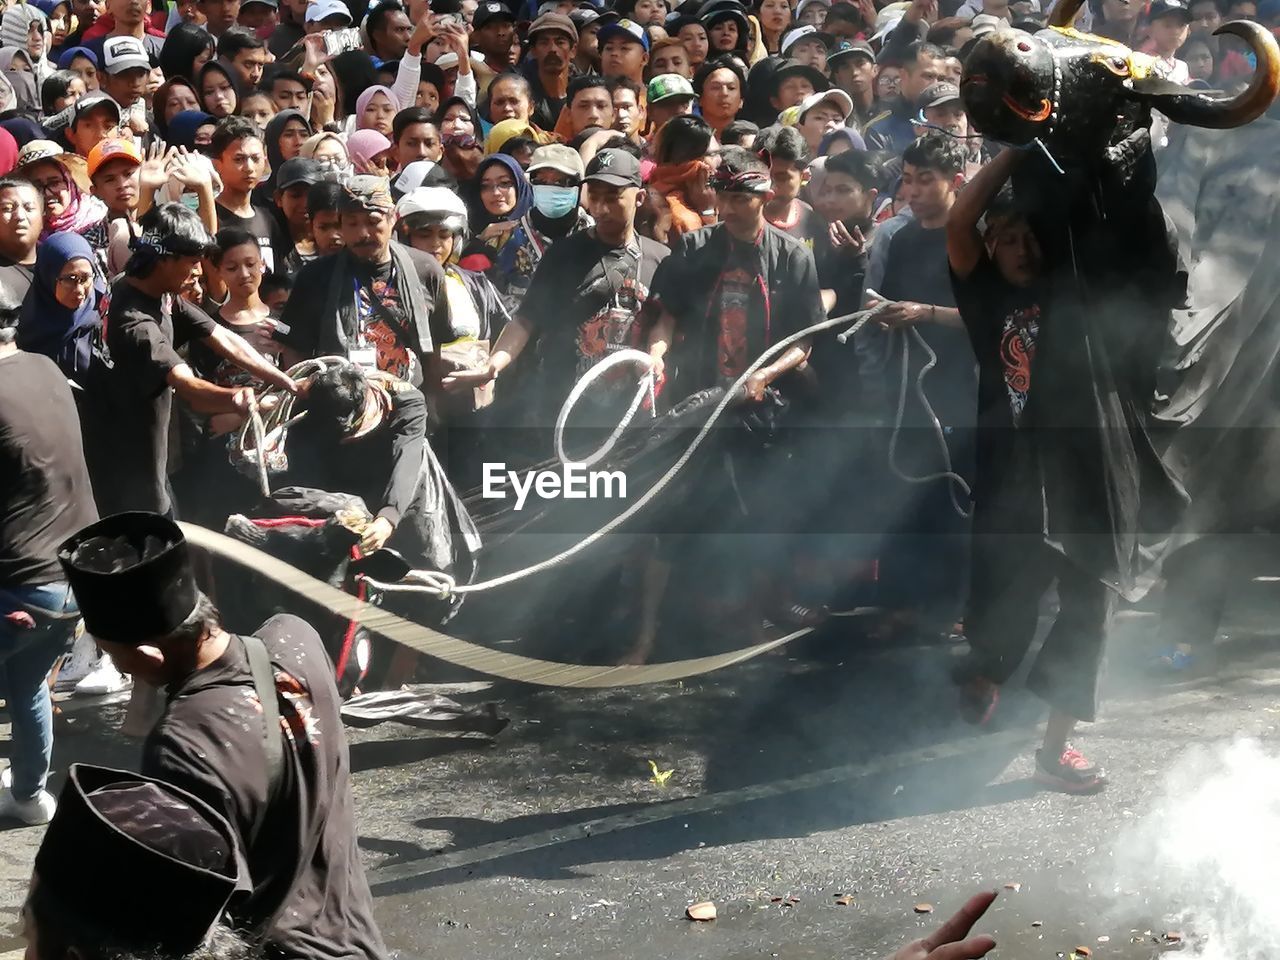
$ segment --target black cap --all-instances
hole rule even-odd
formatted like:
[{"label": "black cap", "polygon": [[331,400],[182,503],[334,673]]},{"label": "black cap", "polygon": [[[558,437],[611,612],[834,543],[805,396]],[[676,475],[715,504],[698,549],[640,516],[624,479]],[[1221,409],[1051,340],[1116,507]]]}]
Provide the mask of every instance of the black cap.
[{"label": "black cap", "polygon": [[503,3],[492,0],[486,0],[478,6],[473,16],[472,23],[472,29],[478,29],[490,22],[496,20],[506,20],[514,23],[516,19],[515,15],[511,9]]},{"label": "black cap", "polygon": [[853,41],[841,40],[828,54],[827,62],[829,68],[832,68],[843,59],[852,57],[861,56],[874,63],[876,58],[876,54],[869,43],[862,40]]},{"label": "black cap", "polygon": [[128,512],[110,516],[89,525],[62,543],[57,554],[80,608],[87,632],[97,639],[133,645],[169,635],[193,613],[200,596],[191,567],[187,543],[176,523],[160,515],[146,512]]},{"label": "black cap", "polygon": [[229,823],[204,801],[171,784],[142,775],[76,763],[70,768],[53,817],[34,859],[39,891],[92,928],[110,936],[112,943],[145,955],[184,956],[198,949],[239,885],[235,835]]},{"label": "black cap", "polygon": [[815,92],[821,92],[830,89],[831,83],[828,77],[815,67],[792,60],[783,60],[768,78],[768,91],[772,94],[776,94],[785,79],[795,76],[802,76],[809,80]]},{"label": "black cap", "polygon": [[1171,15],[1181,17],[1185,22],[1189,23],[1193,20],[1187,0],[1154,0],[1150,6],[1148,17],[1150,21],[1158,18]]},{"label": "black cap", "polygon": [[639,159],[627,151],[609,148],[598,152],[586,169],[585,182],[594,181],[617,187],[639,187],[643,184]]},{"label": "black cap", "polygon": [[312,185],[326,179],[327,168],[314,159],[301,157],[295,157],[284,162],[276,173],[276,190],[283,190],[299,184]]},{"label": "black cap", "polygon": [[956,85],[947,81],[940,81],[929,85],[918,97],[916,105],[918,109],[924,109],[941,105],[947,103],[960,101],[960,91]]},{"label": "black cap", "polygon": [[74,129],[80,118],[95,108],[104,106],[114,114],[118,123],[121,115],[120,108],[113,98],[102,92],[90,92],[77,100],[74,106],[69,126]]}]

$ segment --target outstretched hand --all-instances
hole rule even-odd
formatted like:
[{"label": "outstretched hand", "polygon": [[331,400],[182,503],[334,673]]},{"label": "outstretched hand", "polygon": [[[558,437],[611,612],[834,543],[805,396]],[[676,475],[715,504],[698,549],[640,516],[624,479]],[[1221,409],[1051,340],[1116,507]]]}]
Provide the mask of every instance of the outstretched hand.
[{"label": "outstretched hand", "polygon": [[985,913],[996,899],[996,892],[985,891],[975,895],[953,916],[933,933],[921,939],[906,944],[886,960],[979,960],[996,947],[996,941],[988,935],[969,936],[972,927]]}]

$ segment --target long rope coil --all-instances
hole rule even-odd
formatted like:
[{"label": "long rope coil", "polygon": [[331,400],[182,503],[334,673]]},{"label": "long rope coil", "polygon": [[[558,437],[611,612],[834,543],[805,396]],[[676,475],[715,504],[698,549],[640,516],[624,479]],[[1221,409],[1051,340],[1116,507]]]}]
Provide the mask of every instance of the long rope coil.
[{"label": "long rope coil", "polygon": [[490,676],[542,686],[588,688],[619,687],[668,682],[702,675],[750,660],[812,632],[812,628],[804,628],[767,642],[710,656],[648,665],[579,665],[548,661],[495,650],[450,636],[432,628],[410,621],[340,590],[248,544],[192,523],[178,522],[185,537],[190,544],[238,564],[345,619],[358,621],[371,631],[387,639],[443,661]]},{"label": "long rope coil", "polygon": [[[643,496],[619,515],[574,545],[538,563],[486,581],[468,584],[457,584],[448,575],[438,571],[414,570],[399,584],[388,584],[366,577],[367,582],[375,588],[394,592],[417,591],[434,592],[443,597],[451,593],[461,594],[481,592],[516,582],[557,566],[585,550],[624,524],[646,507],[664,490],[688,463],[725,411],[741,397],[740,392],[750,377],[774,357],[782,353],[798,342],[818,333],[856,321],[845,333],[846,338],[854,333],[885,307],[879,307],[825,320],[802,329],[766,349],[729,387],[685,452],[654,484]],[[560,420],[567,418],[562,407]],[[577,399],[571,395],[566,404]]]}]

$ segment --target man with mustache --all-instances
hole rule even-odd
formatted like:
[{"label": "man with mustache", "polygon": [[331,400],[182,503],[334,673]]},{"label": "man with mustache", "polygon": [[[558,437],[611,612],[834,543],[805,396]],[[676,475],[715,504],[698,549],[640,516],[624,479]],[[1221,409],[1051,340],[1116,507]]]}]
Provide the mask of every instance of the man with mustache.
[{"label": "man with mustache", "polygon": [[433,325],[442,322],[446,305],[441,267],[433,256],[393,241],[394,205],[386,178],[362,175],[352,178],[344,187],[338,206],[343,248],[336,253],[318,258],[303,266],[279,321],[276,336],[284,346],[285,366],[316,356],[342,355],[365,370],[381,370],[421,388],[427,356],[434,351]]},{"label": "man with mustache", "polygon": [[570,18],[560,13],[551,12],[538,17],[529,28],[528,35],[532,62],[525,67],[525,75],[530,84],[534,108],[530,120],[542,130],[553,130],[566,103],[569,82],[574,70],[573,64],[578,39],[577,30]]}]

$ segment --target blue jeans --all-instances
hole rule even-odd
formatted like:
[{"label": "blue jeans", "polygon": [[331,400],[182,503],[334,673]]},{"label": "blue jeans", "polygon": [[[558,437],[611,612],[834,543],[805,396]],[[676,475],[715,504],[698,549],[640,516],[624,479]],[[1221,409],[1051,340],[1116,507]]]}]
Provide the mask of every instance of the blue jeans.
[{"label": "blue jeans", "polygon": [[[20,802],[34,798],[45,786],[50,768],[53,740],[51,696],[46,682],[53,663],[72,646],[79,610],[68,583],[61,583],[0,587],[0,695],[7,701],[12,727],[11,769],[13,794]],[[8,618],[8,614],[24,610],[34,621],[34,626],[25,627]]]}]

